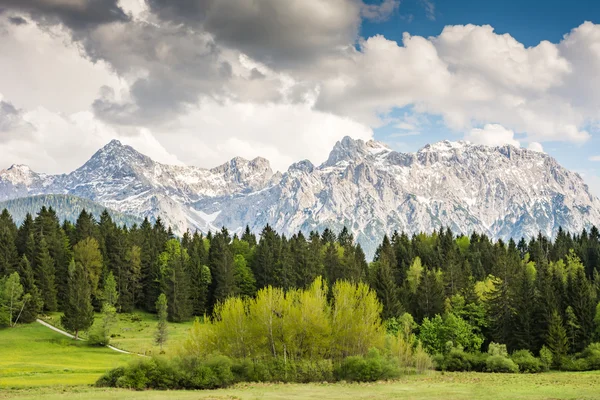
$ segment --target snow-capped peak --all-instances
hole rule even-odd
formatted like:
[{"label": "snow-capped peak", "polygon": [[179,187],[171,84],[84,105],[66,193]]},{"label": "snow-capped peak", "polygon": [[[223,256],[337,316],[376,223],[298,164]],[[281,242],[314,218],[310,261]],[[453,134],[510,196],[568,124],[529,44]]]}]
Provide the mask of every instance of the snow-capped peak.
[{"label": "snow-capped peak", "polygon": [[237,233],[247,225],[257,232],[267,223],[286,235],[302,231],[349,227],[368,255],[372,255],[382,236],[395,230],[412,233],[427,232],[448,226],[458,233],[482,232],[495,239],[530,237],[540,232],[551,237],[560,227],[573,233],[600,223],[600,200],[592,195],[580,176],[563,168],[549,155],[510,146],[490,147],[462,141],[444,141],[425,146],[416,153],[398,153],[381,143],[345,137],[335,145],[325,163],[317,167],[306,160],[295,163],[283,174],[273,173],[267,159],[258,157],[252,160],[237,157],[212,169],[161,164],[117,141],[112,141],[100,150],[84,165],[68,175],[48,176],[37,174],[25,166],[16,165],[0,172],[0,200],[37,194],[65,193],[90,199],[118,211],[142,217],[161,218],[178,233],[191,229],[207,230],[224,226]]}]

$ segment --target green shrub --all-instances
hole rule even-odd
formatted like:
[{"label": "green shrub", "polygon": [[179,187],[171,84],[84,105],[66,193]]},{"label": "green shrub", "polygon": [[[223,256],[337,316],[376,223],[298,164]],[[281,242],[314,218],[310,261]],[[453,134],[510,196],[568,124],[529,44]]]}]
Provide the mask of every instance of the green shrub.
[{"label": "green shrub", "polygon": [[517,350],[512,354],[511,358],[518,366],[520,372],[527,373],[538,373],[544,370],[543,369],[542,362],[537,358],[528,350]]},{"label": "green shrub", "polygon": [[454,372],[455,371],[471,371],[472,367],[468,354],[461,349],[454,348],[447,354],[446,354],[442,362],[442,369],[448,371]]},{"label": "green shrub", "polygon": [[473,371],[482,372],[486,370],[486,361],[489,355],[478,352],[470,353],[465,352],[460,348],[454,347],[445,355],[439,355],[433,358],[436,366],[436,369],[454,372],[463,371]]},{"label": "green shrub", "polygon": [[399,370],[397,364],[381,356],[378,350],[371,349],[366,357],[358,356],[353,356],[345,358],[335,372],[335,377],[339,380],[343,380],[361,382],[370,382],[395,378],[399,376]]},{"label": "green shrub", "polygon": [[492,341],[489,345],[488,350],[488,354],[492,356],[499,356],[507,358],[508,356],[507,348],[505,344],[500,344],[493,342]]},{"label": "green shrub", "polygon": [[585,358],[588,364],[588,368],[591,370],[600,370],[600,343],[592,343],[584,349],[580,356],[583,358]]},{"label": "green shrub", "polygon": [[486,361],[486,369],[488,372],[507,373],[518,373],[519,369],[518,365],[511,359],[500,355],[490,355]]},{"label": "green shrub", "polygon": [[222,356],[215,356],[203,361],[191,358],[175,359],[169,360],[165,358],[147,358],[135,361],[126,367],[116,368],[103,375],[97,382],[96,386],[104,386],[117,387],[137,390],[152,389],[164,390],[169,389],[212,389],[226,387],[236,380],[231,369],[232,363],[229,358]]},{"label": "green shrub", "polygon": [[582,371],[586,371],[591,369],[587,359],[583,358],[574,358],[564,357],[561,362],[561,370],[568,371],[573,371],[577,372]]},{"label": "green shrub", "polygon": [[542,364],[543,370],[546,371],[550,370],[551,367],[553,362],[553,355],[550,349],[544,345],[541,349],[540,352],[540,360]]},{"label": "green shrub", "polygon": [[116,387],[116,383],[119,378],[124,375],[125,371],[125,367],[118,367],[110,370],[100,377],[98,381],[96,382],[96,386],[101,387]]},{"label": "green shrub", "polygon": [[103,331],[98,329],[94,329],[89,333],[87,343],[92,346],[105,346],[109,345],[110,341],[110,337],[109,337],[103,333]]}]

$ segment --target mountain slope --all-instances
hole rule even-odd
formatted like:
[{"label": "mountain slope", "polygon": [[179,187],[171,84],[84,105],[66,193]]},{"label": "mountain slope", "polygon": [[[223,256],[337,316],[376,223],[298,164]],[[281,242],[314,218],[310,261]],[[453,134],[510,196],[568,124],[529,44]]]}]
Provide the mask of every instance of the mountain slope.
[{"label": "mountain slope", "polygon": [[80,168],[67,175],[49,176],[36,173],[23,166],[15,166],[0,172],[0,199],[43,193],[66,193],[89,199],[121,212],[138,216],[161,217],[178,232],[193,229],[208,230],[224,226],[239,233],[247,224],[257,232],[267,223],[286,234],[328,227],[338,230],[344,225],[349,227],[368,255],[372,255],[383,234],[398,230],[414,233],[433,230],[445,225],[465,235],[477,230],[494,238],[529,237],[539,232],[552,237],[560,227],[575,232],[600,224],[600,201],[592,195],[579,175],[567,170],[546,154],[509,146],[493,147],[473,145],[466,142],[441,142],[424,147],[416,153],[399,153],[376,141],[363,142],[346,137],[335,145],[327,161],[318,167],[307,161],[296,162],[283,174],[273,173],[267,160],[259,158],[250,161],[238,158],[213,169],[163,165],[116,141],[109,143]]}]

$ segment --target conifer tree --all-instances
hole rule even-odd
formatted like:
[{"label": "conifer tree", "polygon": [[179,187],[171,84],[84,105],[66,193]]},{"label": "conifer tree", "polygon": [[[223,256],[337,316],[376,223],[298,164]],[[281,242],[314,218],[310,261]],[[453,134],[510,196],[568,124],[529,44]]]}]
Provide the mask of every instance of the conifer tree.
[{"label": "conifer tree", "polygon": [[559,311],[554,310],[550,319],[549,328],[547,339],[547,344],[553,355],[553,362],[556,367],[560,367],[569,350],[569,345],[567,333],[564,327],[562,318],[558,312]]},{"label": "conifer tree", "polygon": [[168,312],[168,305],[167,298],[164,293],[161,293],[158,298],[156,302],[156,309],[158,318],[158,322],[156,331],[155,336],[155,343],[160,346],[161,354],[163,351],[163,345],[167,342],[168,338],[168,326],[167,322]]},{"label": "conifer tree", "polygon": [[209,308],[212,309],[218,302],[222,302],[228,297],[235,293],[235,269],[233,255],[230,246],[231,239],[227,230],[224,227],[221,231],[216,233],[212,239],[209,254],[209,265],[211,276],[211,289],[212,297],[209,303]]},{"label": "conifer tree", "polygon": [[416,320],[420,322],[425,317],[433,317],[437,314],[442,314],[444,310],[444,298],[443,277],[443,273],[438,270],[424,268],[421,277],[414,299],[413,307]]},{"label": "conifer tree", "polygon": [[34,271],[35,280],[42,295],[44,306],[44,311],[55,311],[57,308],[57,289],[55,283],[55,271],[54,260],[51,258],[44,235],[39,235],[36,241]]},{"label": "conifer tree", "polygon": [[18,271],[21,278],[21,283],[23,287],[24,293],[30,295],[24,306],[20,319],[24,323],[34,322],[43,309],[43,300],[40,292],[35,283],[33,270],[29,261],[24,254],[19,264]]},{"label": "conifer tree", "polygon": [[192,305],[190,299],[190,278],[188,274],[189,262],[189,257],[186,250],[182,248],[178,240],[172,239],[166,243],[166,251],[160,255],[159,260],[163,274],[163,278],[162,286],[168,301],[168,317],[170,321],[177,322],[182,322],[188,320],[192,315]]},{"label": "conifer tree", "polygon": [[281,244],[281,239],[269,225],[266,225],[261,234],[260,240],[256,248],[253,266],[253,270],[257,286],[259,289],[266,286],[274,284],[274,277],[277,264],[279,260],[279,255]]},{"label": "conifer tree", "polygon": [[85,269],[83,266],[72,261],[69,267],[68,283],[66,288],[67,294],[64,306],[64,314],[61,319],[62,325],[68,330],[75,332],[75,340],[77,340],[80,331],[89,329],[92,325],[94,321],[94,312],[91,300],[91,291],[89,278]]}]

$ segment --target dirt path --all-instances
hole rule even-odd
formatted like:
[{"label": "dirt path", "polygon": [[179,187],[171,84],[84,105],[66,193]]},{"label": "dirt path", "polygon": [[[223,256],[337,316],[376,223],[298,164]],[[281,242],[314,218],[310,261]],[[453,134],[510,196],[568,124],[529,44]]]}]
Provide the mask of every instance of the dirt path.
[{"label": "dirt path", "polygon": [[[50,329],[54,331],[70,338],[74,339],[74,335],[71,334],[52,325],[40,319],[36,319],[36,323],[37,322]],[[126,354],[135,354],[139,356],[146,357],[145,355],[136,353],[129,352],[121,349],[119,349],[113,346],[108,345],[106,347],[114,351]],[[84,341],[86,339],[78,338],[78,340]]]}]

